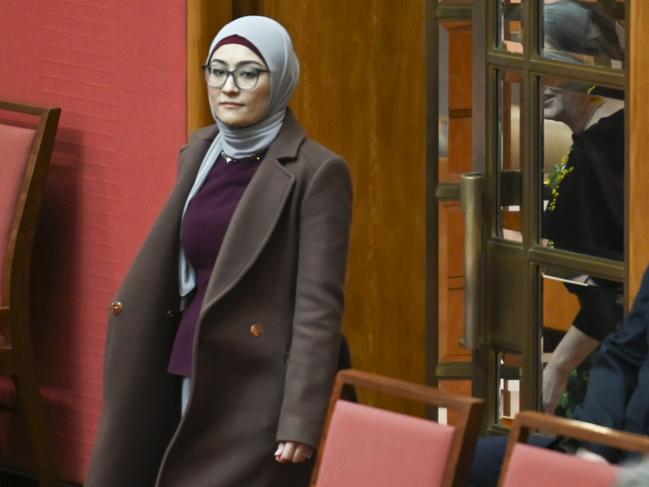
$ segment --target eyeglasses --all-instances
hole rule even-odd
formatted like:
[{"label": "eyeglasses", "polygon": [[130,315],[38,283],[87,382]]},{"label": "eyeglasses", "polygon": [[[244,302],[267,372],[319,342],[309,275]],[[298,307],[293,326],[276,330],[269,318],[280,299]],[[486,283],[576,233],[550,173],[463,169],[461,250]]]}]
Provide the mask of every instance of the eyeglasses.
[{"label": "eyeglasses", "polygon": [[235,86],[241,90],[252,90],[257,86],[260,75],[270,71],[249,66],[241,66],[231,71],[226,69],[222,66],[216,65],[205,65],[204,68],[207,85],[214,88],[222,88],[226,83],[229,76],[232,75]]}]

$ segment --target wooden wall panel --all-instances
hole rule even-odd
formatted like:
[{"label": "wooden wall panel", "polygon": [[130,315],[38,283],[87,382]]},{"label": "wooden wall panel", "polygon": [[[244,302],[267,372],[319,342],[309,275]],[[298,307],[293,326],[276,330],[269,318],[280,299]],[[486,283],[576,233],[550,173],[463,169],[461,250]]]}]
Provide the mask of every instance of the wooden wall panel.
[{"label": "wooden wall panel", "polygon": [[471,151],[472,121],[472,117],[454,117],[452,111],[449,121],[448,150],[448,163],[449,175],[444,179],[449,182],[459,182],[461,173],[471,172]]},{"label": "wooden wall panel", "polygon": [[187,125],[189,134],[199,128],[213,123],[207,99],[204,77],[201,67],[205,61],[211,41],[221,27],[233,18],[233,2],[220,1],[216,2],[205,0],[187,0],[187,91]]},{"label": "wooden wall panel", "polygon": [[[439,381],[438,387],[442,390],[466,396],[471,396],[471,381]],[[447,424],[454,425],[459,425],[459,420],[458,415],[450,411],[449,410],[447,418]]]},{"label": "wooden wall panel", "polygon": [[449,30],[449,104],[452,109],[460,109],[471,110],[472,106],[471,88],[472,76],[472,64],[468,54],[471,50],[472,41],[471,22],[464,21],[460,22],[443,22],[442,25]]},{"label": "wooden wall panel", "polygon": [[464,213],[461,208],[460,201],[443,202],[440,209],[440,227],[444,225],[445,232],[447,251],[441,258],[445,258],[448,262],[447,266],[448,270],[446,277],[450,279],[455,278],[464,279]]},{"label": "wooden wall panel", "polygon": [[543,325],[544,327],[567,331],[579,310],[579,304],[577,296],[569,292],[563,283],[549,279],[543,279]]},{"label": "wooden wall panel", "polygon": [[455,361],[470,361],[471,357],[467,349],[459,345],[464,333],[464,224],[463,214],[458,201],[441,202],[438,207],[439,215],[439,235],[438,300],[438,321],[439,325],[438,344],[438,359],[440,363]]},{"label": "wooden wall panel", "polygon": [[628,199],[627,208],[628,223],[627,276],[628,289],[627,296],[629,301],[637,292],[643,272],[649,263],[649,227],[647,223],[649,212],[649,200],[646,196],[649,179],[649,115],[647,108],[649,104],[649,92],[646,87],[649,76],[649,52],[646,47],[647,34],[649,23],[649,1],[635,0],[630,3],[630,12],[628,94],[629,105],[627,122],[629,142],[629,170],[627,174]]},{"label": "wooden wall panel", "polygon": [[[347,301],[344,328],[350,342],[354,367],[423,383],[426,379],[425,276],[425,203],[426,161],[425,132],[425,0],[404,0],[396,9],[393,0],[369,0],[361,2],[342,0],[316,1],[264,0],[264,13],[280,21],[291,32],[302,66],[302,78],[291,107],[312,137],[343,156],[351,167],[355,193],[353,223],[346,292]],[[388,408],[390,402],[379,401]]]},{"label": "wooden wall panel", "polygon": [[471,49],[472,35],[470,22],[462,21],[445,21],[440,23],[440,29],[446,29],[448,33],[448,110],[449,117],[448,124],[448,158],[445,165],[440,163],[439,182],[459,182],[460,174],[471,171],[472,161],[471,145],[472,133],[472,74]]},{"label": "wooden wall panel", "polygon": [[[439,363],[456,362],[471,362],[471,352],[460,344],[464,333],[464,216],[458,201],[442,201],[438,206],[438,357]],[[448,86],[448,111],[449,115],[448,136],[448,159],[444,165],[440,164],[439,182],[458,182],[461,174],[471,171],[472,160],[472,60],[471,51],[472,35],[470,22],[440,22],[440,28],[448,29],[448,57],[449,61]],[[470,392],[470,388],[465,388],[463,392]]]}]

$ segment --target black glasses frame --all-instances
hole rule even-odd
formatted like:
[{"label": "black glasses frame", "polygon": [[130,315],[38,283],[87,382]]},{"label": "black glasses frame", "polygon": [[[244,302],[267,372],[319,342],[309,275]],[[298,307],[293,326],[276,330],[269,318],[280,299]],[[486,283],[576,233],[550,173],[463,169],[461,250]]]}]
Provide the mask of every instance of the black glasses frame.
[{"label": "black glasses frame", "polygon": [[217,88],[222,88],[226,84],[229,77],[232,76],[233,81],[235,85],[239,90],[246,91],[254,90],[258,83],[260,74],[270,72],[270,71],[265,69],[245,67],[248,69],[257,72],[257,77],[253,86],[249,88],[244,88],[239,86],[235,72],[242,68],[240,67],[236,68],[232,70],[223,69],[227,74],[222,84],[218,85],[210,84],[208,80],[210,64],[204,64],[202,68],[206,76],[206,82],[210,87]]}]

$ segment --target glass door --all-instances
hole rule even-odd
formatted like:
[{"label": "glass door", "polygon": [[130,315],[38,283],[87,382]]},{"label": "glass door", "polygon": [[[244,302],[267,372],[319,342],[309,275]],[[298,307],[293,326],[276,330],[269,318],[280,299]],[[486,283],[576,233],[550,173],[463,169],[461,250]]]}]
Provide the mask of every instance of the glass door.
[{"label": "glass door", "polygon": [[[486,398],[489,429],[505,427],[520,408],[537,408],[568,416],[581,398],[586,385],[591,358],[600,341],[619,326],[623,315],[625,264],[625,82],[626,4],[622,1],[594,0],[479,0],[465,6],[437,4],[435,20],[440,53],[444,48],[444,29],[451,11],[471,18],[471,49],[454,53],[452,41],[447,43],[448,63],[439,58],[437,157],[439,161],[436,188],[439,235],[438,345],[433,379],[460,381],[470,377],[472,394]],[[454,121],[457,75],[467,74],[452,68],[458,57],[472,57],[470,111],[471,130]],[[462,275],[461,313],[453,313],[452,299],[443,300],[445,291],[450,297],[452,273],[442,272],[452,268],[452,254],[463,254],[463,264],[455,274]],[[468,162],[454,156],[454,142],[472,153]],[[449,214],[464,209],[452,224]],[[456,231],[454,244],[444,237]],[[449,72],[447,84],[443,75],[446,65]],[[449,353],[453,346],[462,353]],[[462,253],[457,247],[466,241]]]}]

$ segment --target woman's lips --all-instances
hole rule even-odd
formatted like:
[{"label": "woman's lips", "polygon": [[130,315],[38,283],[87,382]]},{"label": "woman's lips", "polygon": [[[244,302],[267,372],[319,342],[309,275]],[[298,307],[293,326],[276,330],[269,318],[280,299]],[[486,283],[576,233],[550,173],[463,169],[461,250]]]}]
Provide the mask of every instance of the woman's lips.
[{"label": "woman's lips", "polygon": [[241,104],[232,102],[223,102],[219,104],[219,105],[225,108],[238,108],[244,105]]},{"label": "woman's lips", "polygon": [[545,95],[544,98],[543,102],[544,106],[546,106],[551,105],[555,98],[555,96],[551,95]]}]

